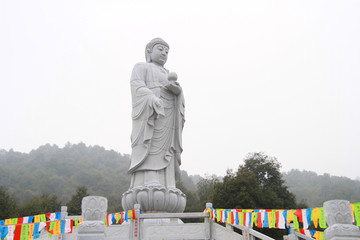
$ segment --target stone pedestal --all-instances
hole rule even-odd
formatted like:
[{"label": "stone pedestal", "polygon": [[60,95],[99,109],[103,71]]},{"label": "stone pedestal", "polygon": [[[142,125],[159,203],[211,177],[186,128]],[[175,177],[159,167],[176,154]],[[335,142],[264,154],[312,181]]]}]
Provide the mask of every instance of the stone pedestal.
[{"label": "stone pedestal", "polygon": [[186,204],[186,195],[180,190],[176,188],[166,188],[162,186],[144,186],[142,187],[138,187],[132,188],[125,192],[122,196],[122,205],[125,210],[132,210],[135,204],[140,204],[141,211],[146,212],[175,212],[179,213],[184,211]]},{"label": "stone pedestal", "polygon": [[94,196],[89,196],[82,199],[82,212],[83,222],[79,224],[78,240],[105,240],[106,236],[105,231],[105,226],[104,221],[106,217],[108,204],[106,197]]},{"label": "stone pedestal", "polygon": [[80,223],[79,227],[78,236],[78,240],[105,240],[106,236],[105,231],[105,226],[104,222],[98,221],[86,221],[81,223]]},{"label": "stone pedestal", "polygon": [[324,232],[326,240],[360,240],[360,231],[358,227],[352,225],[352,216],[350,202],[345,200],[332,200],[324,203],[324,208],[325,216],[328,226],[328,227]]}]

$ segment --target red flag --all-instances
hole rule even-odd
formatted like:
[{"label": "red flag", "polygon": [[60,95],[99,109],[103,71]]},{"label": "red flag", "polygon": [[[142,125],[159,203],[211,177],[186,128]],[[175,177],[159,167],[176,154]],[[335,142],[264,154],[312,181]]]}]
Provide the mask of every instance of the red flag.
[{"label": "red flag", "polygon": [[15,228],[14,236],[14,240],[20,240],[21,238],[21,234],[22,226],[20,225],[16,225]]},{"label": "red flag", "polygon": [[50,226],[51,222],[46,222],[46,226],[47,230],[48,233],[53,234],[53,230],[54,229],[50,230]]},{"label": "red flag", "polygon": [[22,224],[23,222],[23,217],[19,217],[21,218],[18,218],[17,224]]},{"label": "red flag", "polygon": [[257,221],[257,226],[258,228],[262,228],[263,227],[262,220],[261,212],[260,211],[256,214],[258,214]]},{"label": "red flag", "polygon": [[298,217],[298,221],[301,222],[303,222],[302,213],[301,209],[299,209],[295,211],[294,214],[294,215]]}]

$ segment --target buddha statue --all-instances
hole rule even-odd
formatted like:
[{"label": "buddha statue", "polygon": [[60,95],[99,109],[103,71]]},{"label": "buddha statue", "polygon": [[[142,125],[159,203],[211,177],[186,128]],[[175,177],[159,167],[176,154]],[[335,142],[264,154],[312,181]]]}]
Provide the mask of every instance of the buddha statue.
[{"label": "buddha statue", "polygon": [[[131,77],[132,111],[132,129],[131,138],[132,150],[130,167],[128,172],[131,174],[131,182],[129,190],[123,194],[123,205],[124,209],[132,209],[134,203],[140,203],[142,211],[155,212],[181,212],[184,210],[186,201],[185,196],[180,190],[176,188],[176,180],[180,174],[179,165],[181,164],[182,142],[182,132],[185,120],[184,117],[184,99],[181,87],[177,80],[177,75],[167,70],[164,66],[167,60],[169,51],[169,45],[163,40],[159,38],[155,38],[146,45],[145,52],[146,62],[142,63],[138,63],[134,66]],[[176,203],[169,203],[170,199],[175,200],[176,197]]]}]

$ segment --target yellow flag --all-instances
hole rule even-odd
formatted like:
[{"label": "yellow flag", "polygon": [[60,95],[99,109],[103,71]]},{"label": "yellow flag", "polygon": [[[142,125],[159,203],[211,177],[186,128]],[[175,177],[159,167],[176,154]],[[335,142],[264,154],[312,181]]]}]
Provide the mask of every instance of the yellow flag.
[{"label": "yellow flag", "polygon": [[270,211],[268,214],[268,216],[269,228],[272,228],[273,226],[273,225],[272,222],[273,224],[272,214]]},{"label": "yellow flag", "polygon": [[320,214],[319,208],[313,208],[312,211],[312,218],[315,228],[319,227],[318,226],[319,216],[319,212]]},{"label": "yellow flag", "polygon": [[354,204],[352,203],[350,205],[352,210],[352,214],[353,224],[355,221],[354,208]]},{"label": "yellow flag", "polygon": [[116,223],[120,222],[119,221],[119,213],[117,211],[115,214]]},{"label": "yellow flag", "polygon": [[35,223],[39,223],[40,221],[40,215],[35,215],[34,217],[34,221]]},{"label": "yellow flag", "polygon": [[293,210],[288,210],[287,215],[287,225],[289,226],[291,222],[293,219]]},{"label": "yellow flag", "polygon": [[29,240],[33,240],[33,235],[34,227],[34,223],[30,223],[29,225],[29,229],[28,238]]},{"label": "yellow flag", "polygon": [[55,224],[54,229],[53,233],[54,231],[54,235],[60,235],[61,233],[61,221],[56,221]]},{"label": "yellow flag", "polygon": [[231,224],[231,211],[226,211],[227,221],[228,224]]}]

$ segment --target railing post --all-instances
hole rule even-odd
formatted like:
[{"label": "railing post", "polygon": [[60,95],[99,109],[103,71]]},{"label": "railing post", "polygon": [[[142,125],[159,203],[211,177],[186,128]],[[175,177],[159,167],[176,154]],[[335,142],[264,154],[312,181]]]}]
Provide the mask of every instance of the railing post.
[{"label": "railing post", "polygon": [[290,223],[290,235],[294,235],[295,234],[294,223]]},{"label": "railing post", "polygon": [[[61,220],[65,220],[68,215],[67,208],[67,206],[61,206]],[[60,235],[58,239],[65,240],[66,240],[67,236],[66,237],[66,233],[62,234],[64,235]]]},{"label": "railing post", "polygon": [[131,233],[131,239],[135,240],[139,240],[140,238],[140,204],[134,204],[134,210],[135,214],[134,218],[131,222],[131,227],[130,225]]},{"label": "railing post", "polygon": [[283,239],[286,240],[298,240],[298,238],[295,234],[294,224],[292,223],[290,223],[289,235],[287,235],[283,236]]},{"label": "railing post", "polygon": [[246,225],[243,231],[242,230],[243,239],[246,240],[250,240],[250,230],[249,232],[250,228],[247,226]]},{"label": "railing post", "polygon": [[[206,203],[206,208],[204,209],[212,208],[212,203]],[[204,218],[204,222],[206,223],[210,222],[210,218]]]},{"label": "railing post", "polygon": [[[212,240],[213,240],[213,225],[212,227],[213,222],[210,218],[210,213],[208,218],[204,218],[204,223],[208,223],[209,229],[209,239]],[[206,203],[206,209],[211,208],[213,207],[212,203],[208,203],[210,202]]]}]

